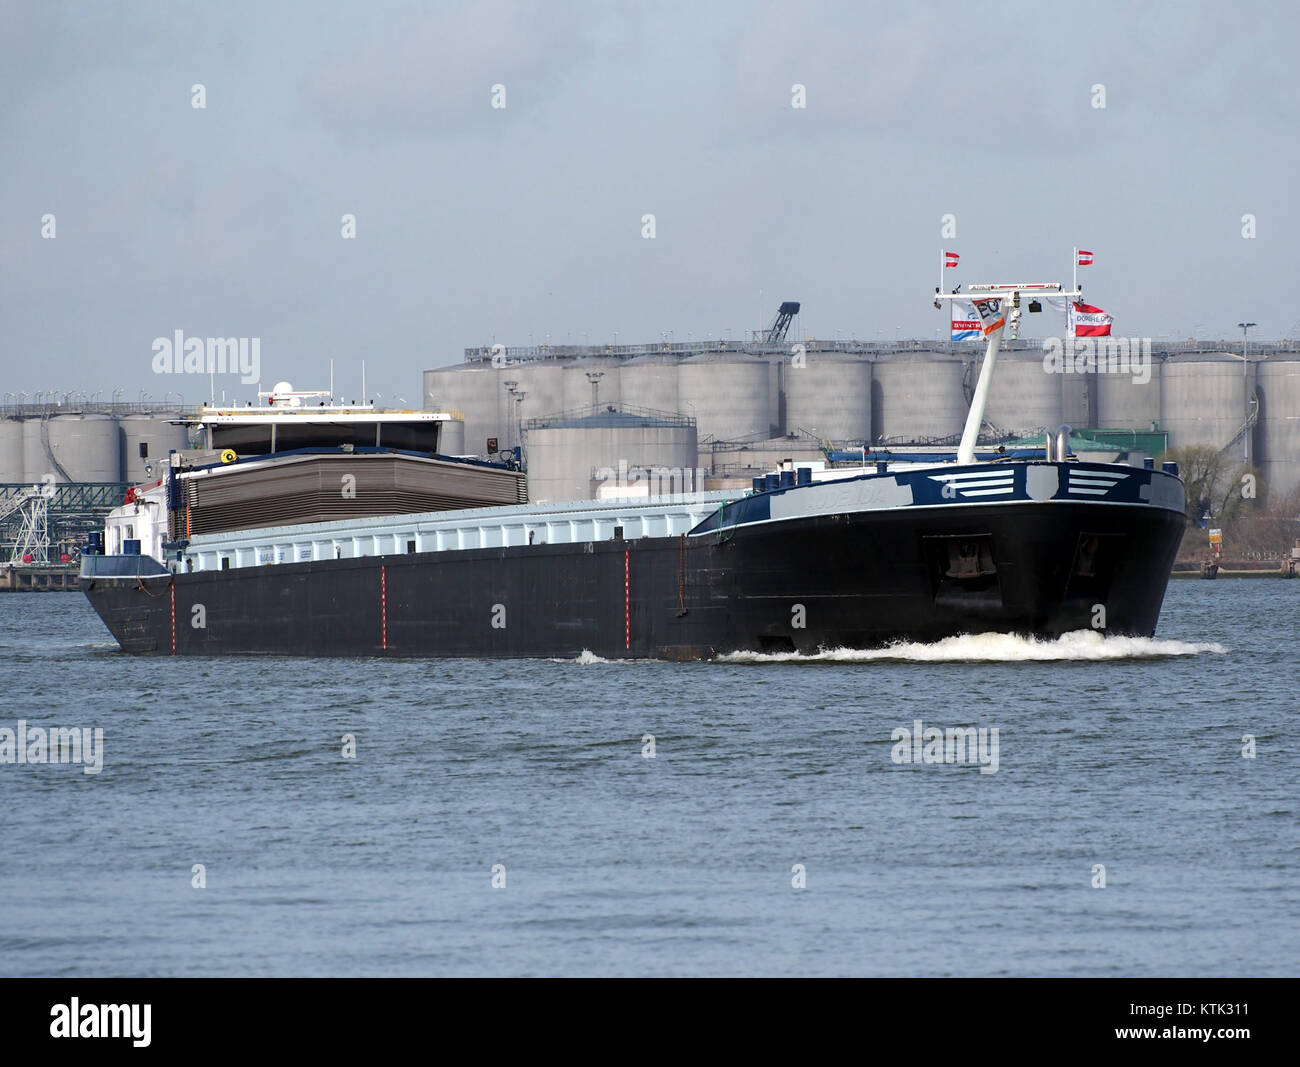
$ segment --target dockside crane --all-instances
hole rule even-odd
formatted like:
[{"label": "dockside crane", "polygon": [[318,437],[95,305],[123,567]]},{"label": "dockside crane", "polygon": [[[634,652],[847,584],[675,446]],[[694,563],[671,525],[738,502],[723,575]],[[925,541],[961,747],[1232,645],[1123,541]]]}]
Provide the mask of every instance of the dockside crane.
[{"label": "dockside crane", "polygon": [[793,318],[799,313],[801,304],[796,301],[785,301],[780,306],[770,325],[763,333],[760,340],[765,343],[784,343]]}]

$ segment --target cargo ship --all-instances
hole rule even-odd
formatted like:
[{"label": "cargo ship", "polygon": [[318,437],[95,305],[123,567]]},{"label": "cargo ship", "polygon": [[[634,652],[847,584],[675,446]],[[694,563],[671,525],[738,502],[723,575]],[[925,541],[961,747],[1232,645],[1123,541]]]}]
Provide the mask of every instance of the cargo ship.
[{"label": "cargo ship", "polygon": [[1175,465],[1082,462],[1068,454],[1068,426],[1036,455],[978,455],[975,446],[994,372],[1005,309],[1024,295],[1076,296],[1058,285],[971,286],[988,343],[961,443],[951,461],[881,462],[848,470],[787,466],[737,490],[556,503],[528,503],[526,477],[517,465],[446,455],[440,449],[449,414],[342,406],[281,383],[257,407],[202,407],[195,420],[199,447],[171,453],[156,480],[134,487],[83,552],[80,584],[123,651],[142,654],[433,657],[597,657],[699,660],[737,651],[814,653],[991,631],[1051,638],[1080,629],[1152,636],[1184,525],[1184,487]]}]

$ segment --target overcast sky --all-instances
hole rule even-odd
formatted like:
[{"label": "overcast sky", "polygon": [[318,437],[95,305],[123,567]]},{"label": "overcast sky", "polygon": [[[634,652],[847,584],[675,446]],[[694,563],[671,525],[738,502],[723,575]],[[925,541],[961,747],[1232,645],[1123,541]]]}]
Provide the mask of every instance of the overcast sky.
[{"label": "overcast sky", "polygon": [[[1089,301],[1114,314],[1116,333],[1160,339],[1241,336],[1234,323],[1252,319],[1260,341],[1300,332],[1289,272],[1296,258],[1300,120],[1297,16],[1289,4],[665,2],[72,3],[0,0],[0,298],[3,392],[83,389],[205,398],[207,378],[154,375],[152,341],[163,335],[260,337],[264,381],[324,388],[332,357],[342,394],[358,394],[362,358],[371,394],[420,402],[422,370],[459,361],[467,345],[742,337],[787,298],[804,302],[798,330],[814,337],[946,337],[946,319],[930,305],[941,247],[961,253],[956,281],[1070,279],[1072,245],[1094,251],[1096,264],[1079,272]],[[1059,332],[1059,318],[1027,315],[1025,335]],[[248,399],[255,389],[227,375],[216,387]],[[943,215],[956,215],[956,238],[941,237]],[[356,239],[341,237],[344,214],[356,216]],[[806,108],[792,108],[794,84],[806,86]],[[55,239],[42,238],[42,216],[55,215]],[[654,214],[656,237],[643,238],[643,215]],[[493,108],[493,85],[505,86],[505,108]],[[193,85],[204,86],[206,108],[193,108]],[[1243,238],[1243,215],[1254,215],[1255,238]]]}]

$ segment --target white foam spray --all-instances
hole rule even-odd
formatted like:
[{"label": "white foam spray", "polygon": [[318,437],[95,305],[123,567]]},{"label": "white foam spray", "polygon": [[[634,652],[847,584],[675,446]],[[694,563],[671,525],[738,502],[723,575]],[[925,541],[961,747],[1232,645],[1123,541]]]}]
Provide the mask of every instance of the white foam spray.
[{"label": "white foam spray", "polygon": [[1168,639],[1106,635],[1093,630],[1078,630],[1054,639],[1042,639],[1012,634],[979,634],[955,636],[930,643],[903,641],[879,649],[863,650],[842,648],[822,651],[815,654],[739,652],[720,657],[720,661],[732,663],[817,662],[1030,662],[1140,660],[1228,653],[1227,647],[1215,642],[1190,642]]}]

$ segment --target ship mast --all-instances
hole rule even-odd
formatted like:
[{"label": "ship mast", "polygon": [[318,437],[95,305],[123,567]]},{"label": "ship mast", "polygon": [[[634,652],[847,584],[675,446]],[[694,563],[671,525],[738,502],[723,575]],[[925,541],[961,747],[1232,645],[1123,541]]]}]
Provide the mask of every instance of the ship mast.
[{"label": "ship mast", "polygon": [[934,303],[937,309],[943,301],[973,303],[980,318],[982,332],[987,340],[986,351],[957,454],[957,464],[972,464],[977,439],[983,420],[1003,331],[1013,312],[1018,317],[1022,294],[1053,296],[1075,301],[1081,295],[1077,288],[1066,290],[1062,283],[992,283],[969,285],[959,294],[960,285],[949,295],[936,288]]}]

